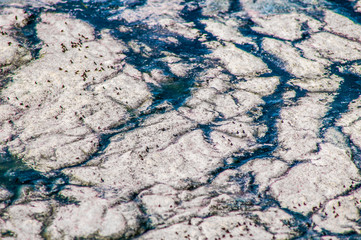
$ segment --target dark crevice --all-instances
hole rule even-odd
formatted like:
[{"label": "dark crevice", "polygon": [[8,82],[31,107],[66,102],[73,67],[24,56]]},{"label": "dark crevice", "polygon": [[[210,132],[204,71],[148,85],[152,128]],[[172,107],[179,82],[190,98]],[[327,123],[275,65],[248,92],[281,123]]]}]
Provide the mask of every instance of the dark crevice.
[{"label": "dark crevice", "polygon": [[240,0],[231,0],[230,3],[231,3],[229,11],[230,13],[237,12],[241,11],[242,10],[242,6],[240,2]]},{"label": "dark crevice", "polygon": [[356,2],[352,1],[334,0],[327,0],[328,4],[328,8],[332,10],[337,13],[342,15],[359,24],[361,24],[361,18],[360,13],[355,12],[353,8],[354,4],[356,4]]},{"label": "dark crevice", "polygon": [[321,131],[322,136],[328,128],[334,126],[339,118],[341,118],[343,114],[347,112],[349,104],[354,100],[358,98],[361,94],[361,77],[348,73],[341,73],[339,70],[340,64],[336,64],[331,67],[331,73],[332,73],[344,79],[337,92],[337,94],[333,102],[330,104],[329,109],[323,120],[323,127]]},{"label": "dark crevice", "polygon": [[12,156],[6,151],[6,152],[0,155],[1,168],[0,169],[0,186],[10,191],[13,195],[6,203],[10,205],[17,200],[18,200],[21,194],[21,190],[25,185],[31,186],[31,192],[37,193],[39,189],[45,187],[45,194],[49,197],[57,194],[67,184],[68,180],[67,176],[64,175],[58,171],[56,171],[44,174],[33,169],[26,165],[20,160]]},{"label": "dark crevice", "polygon": [[30,8],[26,10],[26,14],[28,14],[27,22],[25,26],[20,29],[19,30],[21,34],[17,39],[20,43],[24,44],[31,52],[33,59],[35,59],[39,58],[39,53],[41,49],[41,41],[37,36],[36,30],[36,26],[39,22],[40,21],[40,17],[41,9],[31,8]]},{"label": "dark crevice", "polygon": [[211,136],[210,136],[213,130],[212,127],[212,125],[208,124],[199,124],[197,128],[197,129],[201,129],[202,130],[205,141],[211,144],[213,143]]},{"label": "dark crevice", "polygon": [[354,163],[358,168],[359,169],[361,169],[361,148],[352,143],[351,140],[348,139],[348,143],[351,149],[351,153],[352,152],[351,158]]}]

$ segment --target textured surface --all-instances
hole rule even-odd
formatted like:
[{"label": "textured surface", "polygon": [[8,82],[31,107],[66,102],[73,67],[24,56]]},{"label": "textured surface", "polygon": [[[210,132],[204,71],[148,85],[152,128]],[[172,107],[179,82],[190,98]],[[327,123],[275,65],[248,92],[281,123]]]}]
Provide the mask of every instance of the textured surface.
[{"label": "textured surface", "polygon": [[1,1],[0,12],[0,239],[311,239],[361,239],[360,217],[361,203],[360,181],[361,141],[361,34],[360,1],[216,0],[188,1],[182,0],[62,1]]}]

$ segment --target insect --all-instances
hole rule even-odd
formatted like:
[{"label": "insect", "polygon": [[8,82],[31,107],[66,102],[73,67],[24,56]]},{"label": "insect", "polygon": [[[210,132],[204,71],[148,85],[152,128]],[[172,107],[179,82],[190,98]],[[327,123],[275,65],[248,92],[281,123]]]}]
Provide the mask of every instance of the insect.
[{"label": "insect", "polygon": [[61,43],[62,52],[64,53],[69,50],[67,48],[64,44],[65,43]]},{"label": "insect", "polygon": [[83,36],[85,35],[82,35],[80,36],[87,40],[90,38]]},{"label": "insect", "polygon": [[86,81],[87,77],[88,77],[86,73],[86,72],[85,70],[81,76],[83,79],[83,81]]}]

